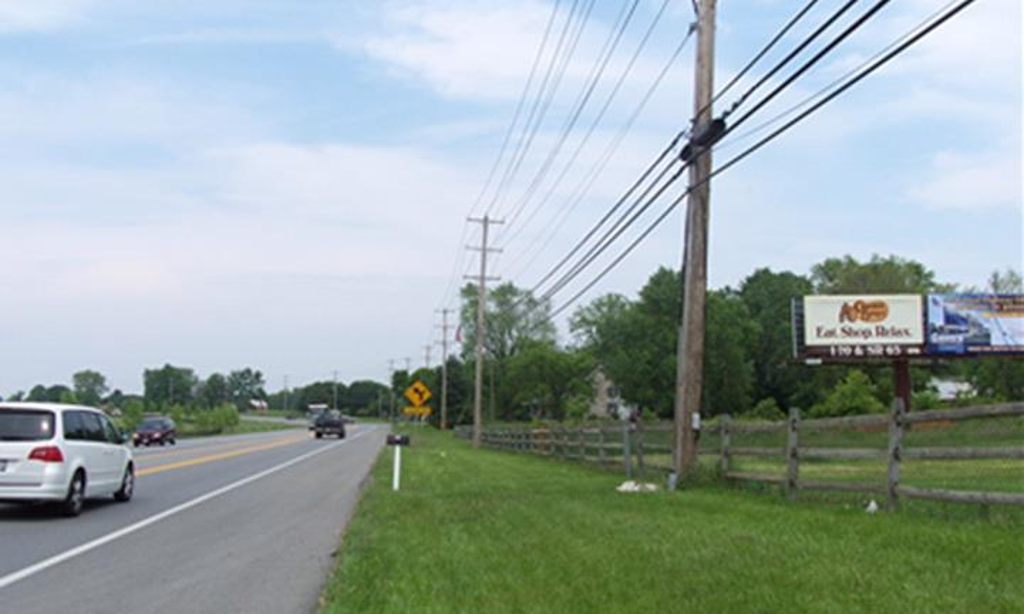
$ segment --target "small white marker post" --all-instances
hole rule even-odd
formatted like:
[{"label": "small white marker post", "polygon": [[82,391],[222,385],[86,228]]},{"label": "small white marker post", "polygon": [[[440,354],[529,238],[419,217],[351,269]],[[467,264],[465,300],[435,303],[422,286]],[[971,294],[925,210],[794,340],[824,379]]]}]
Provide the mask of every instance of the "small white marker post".
[{"label": "small white marker post", "polygon": [[387,445],[393,448],[393,468],[392,491],[398,491],[400,487],[401,459],[401,447],[409,444],[409,439],[407,435],[389,434],[387,437]]},{"label": "small white marker post", "polygon": [[398,491],[400,486],[401,456],[401,445],[394,445],[393,448],[393,479],[392,481],[393,491]]}]

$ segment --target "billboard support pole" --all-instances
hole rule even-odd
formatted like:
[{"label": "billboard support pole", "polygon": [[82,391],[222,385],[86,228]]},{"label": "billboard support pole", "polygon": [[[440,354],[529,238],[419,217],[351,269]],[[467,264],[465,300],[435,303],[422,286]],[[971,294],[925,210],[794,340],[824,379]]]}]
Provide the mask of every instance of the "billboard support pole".
[{"label": "billboard support pole", "polygon": [[908,412],[911,408],[911,396],[912,390],[910,369],[909,362],[904,359],[898,359],[893,362],[894,390],[894,398],[902,400],[903,406],[903,410]]}]

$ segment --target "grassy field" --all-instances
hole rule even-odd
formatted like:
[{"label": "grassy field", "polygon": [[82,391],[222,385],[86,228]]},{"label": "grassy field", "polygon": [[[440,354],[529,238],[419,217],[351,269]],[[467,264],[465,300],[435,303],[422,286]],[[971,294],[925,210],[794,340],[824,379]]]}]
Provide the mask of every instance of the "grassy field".
[{"label": "grassy field", "polygon": [[621,479],[613,473],[575,463],[493,451],[475,452],[449,435],[413,429],[413,446],[404,451],[403,491],[390,491],[390,452],[382,454],[344,540],[335,571],[324,592],[324,612],[853,612],[1024,612],[1024,524],[1012,517],[1003,522],[983,521],[977,514],[946,519],[928,513],[866,514],[859,507],[805,502],[789,503],[776,496],[760,496],[711,484],[675,493],[627,494],[614,492]]}]

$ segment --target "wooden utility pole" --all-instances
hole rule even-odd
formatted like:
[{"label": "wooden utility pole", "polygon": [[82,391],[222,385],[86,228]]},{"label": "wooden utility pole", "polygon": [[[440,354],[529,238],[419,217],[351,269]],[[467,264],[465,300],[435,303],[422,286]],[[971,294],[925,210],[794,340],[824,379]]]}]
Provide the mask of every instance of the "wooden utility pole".
[{"label": "wooden utility pole", "polygon": [[395,359],[388,359],[388,373],[389,407],[390,419],[393,428],[397,420],[395,401],[394,385],[395,363]]},{"label": "wooden utility pole", "polygon": [[487,255],[491,252],[500,252],[500,250],[488,247],[489,226],[505,222],[492,219],[486,214],[481,218],[469,218],[470,222],[482,224],[481,247],[468,246],[468,249],[480,252],[480,272],[477,278],[478,284],[478,296],[476,330],[476,350],[474,408],[472,442],[474,448],[479,448],[481,443],[482,421],[482,398],[485,325],[486,282],[497,279],[487,277]]},{"label": "wooden utility pole", "polygon": [[439,327],[442,333],[441,345],[442,347],[441,366],[442,374],[441,397],[441,405],[440,426],[441,430],[447,429],[447,390],[448,386],[447,379],[448,337],[449,326],[448,321],[448,315],[453,310],[446,308],[437,311],[442,314],[442,323]]},{"label": "wooden utility pole", "polygon": [[[699,412],[702,395],[705,331],[705,302],[706,296],[708,215],[710,191],[709,180],[712,164],[710,147],[703,147],[694,152],[694,159],[689,170],[689,196],[687,200],[686,227],[683,262],[683,308],[678,334],[674,426],[673,467],[677,476],[682,476],[691,469],[697,457],[692,422],[693,413]],[[694,103],[695,115],[691,134],[697,134],[712,121],[715,16],[716,0],[700,0],[698,4],[697,45],[694,90]]]}]

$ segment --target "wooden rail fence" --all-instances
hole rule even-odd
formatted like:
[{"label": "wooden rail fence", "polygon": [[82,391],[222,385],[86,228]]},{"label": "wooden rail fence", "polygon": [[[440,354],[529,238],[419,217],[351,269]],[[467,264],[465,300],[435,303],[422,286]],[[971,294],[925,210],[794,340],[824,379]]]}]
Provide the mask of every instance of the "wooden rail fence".
[{"label": "wooden rail fence", "polygon": [[[707,425],[705,433],[719,436],[717,450],[702,449],[701,454],[712,453],[718,455],[721,474],[728,479],[778,484],[788,498],[795,499],[801,490],[838,491],[869,493],[885,497],[888,510],[897,508],[901,498],[973,503],[985,505],[1000,504],[1024,506],[1024,493],[958,490],[914,487],[901,484],[901,469],[903,461],[924,460],[1024,459],[1024,446],[978,447],[909,447],[904,440],[905,430],[916,424],[1024,416],[1024,402],[941,410],[906,412],[900,400],[896,400],[889,413],[803,420],[798,409],[792,409],[787,419],[774,422],[742,422],[725,415]],[[627,477],[646,470],[669,471],[671,466],[656,461],[671,456],[671,423],[566,427],[560,426],[537,428],[487,428],[482,433],[482,444],[493,448],[612,466],[620,463]],[[886,480],[878,483],[809,479],[800,478],[801,460],[879,460],[887,463]],[[801,436],[832,429],[885,430],[887,439],[886,449],[800,446]],[[734,470],[731,459],[743,456],[784,459],[785,474]],[[755,447],[733,445],[734,436],[752,433],[785,433],[785,446]],[[469,427],[457,427],[456,436],[469,439]]]}]

